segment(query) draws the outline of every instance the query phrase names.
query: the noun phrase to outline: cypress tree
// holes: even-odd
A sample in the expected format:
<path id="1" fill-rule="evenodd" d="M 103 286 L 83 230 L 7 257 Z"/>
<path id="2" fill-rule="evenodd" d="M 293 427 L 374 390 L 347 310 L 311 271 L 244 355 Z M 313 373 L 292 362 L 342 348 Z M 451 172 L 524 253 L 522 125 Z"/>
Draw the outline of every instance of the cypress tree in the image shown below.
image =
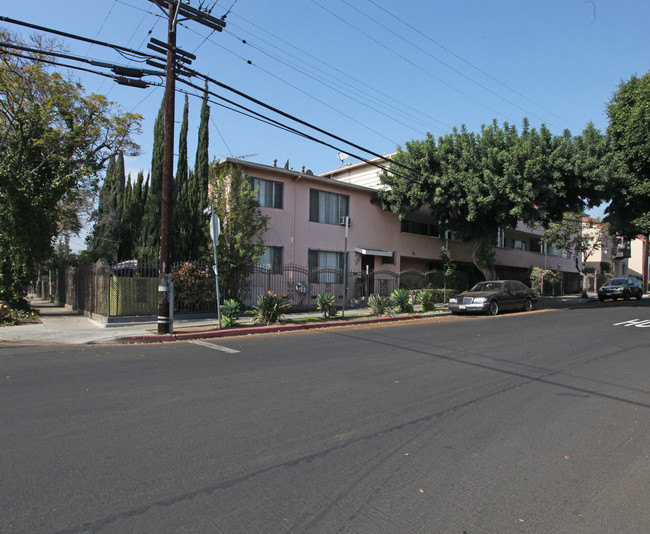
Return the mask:
<path id="1" fill-rule="evenodd" d="M 116 179 L 116 163 L 113 155 L 108 161 L 105 177 L 99 194 L 98 207 L 94 215 L 95 222 L 93 228 L 90 243 L 91 254 L 93 258 L 104 258 L 113 261 L 117 258 L 116 235 L 120 220 L 117 218 Z"/>
<path id="2" fill-rule="evenodd" d="M 209 229 L 207 221 L 203 217 L 203 211 L 208 205 L 209 161 L 209 124 L 210 110 L 208 103 L 207 82 L 201 109 L 199 131 L 193 180 L 190 198 L 193 215 L 193 221 L 190 255 L 194 259 L 200 259 L 209 258 Z"/>
<path id="3" fill-rule="evenodd" d="M 142 231 L 140 257 L 147 259 L 155 259 L 159 257 L 160 245 L 160 237 L 162 190 L 162 175 L 164 140 L 164 99 L 154 126 L 154 138 L 151 171 L 142 224 Z"/>
<path id="4" fill-rule="evenodd" d="M 130 173 L 126 181 L 123 197 L 123 201 L 120 231 L 120 238 L 118 248 L 118 261 L 132 259 L 134 226 L 133 225 L 133 200 L 135 195 L 134 186 L 131 179 Z"/>
<path id="5" fill-rule="evenodd" d="M 179 141 L 179 151 L 174 192 L 172 237 L 172 261 L 178 261 L 190 259 L 188 244 L 188 240 L 190 225 L 188 220 L 192 214 L 192 208 L 188 195 L 188 151 L 187 147 L 188 127 L 188 116 L 189 112 L 188 99 L 186 94 Z"/>

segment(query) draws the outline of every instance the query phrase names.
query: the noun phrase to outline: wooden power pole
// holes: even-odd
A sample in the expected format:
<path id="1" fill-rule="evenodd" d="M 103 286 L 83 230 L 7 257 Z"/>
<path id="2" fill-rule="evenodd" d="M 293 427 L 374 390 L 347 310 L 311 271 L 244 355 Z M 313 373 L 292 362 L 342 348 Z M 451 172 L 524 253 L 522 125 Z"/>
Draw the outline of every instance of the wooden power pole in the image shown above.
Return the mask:
<path id="1" fill-rule="evenodd" d="M 166 13 L 168 18 L 168 35 L 167 44 L 153 38 L 147 48 L 166 54 L 166 63 L 165 67 L 166 79 L 164 105 L 164 142 L 163 154 L 160 247 L 159 287 L 158 292 L 158 334 L 173 334 L 173 297 L 171 277 L 171 230 L 173 206 L 173 173 L 175 98 L 175 82 L 177 74 L 182 73 L 182 67 L 177 66 L 178 61 L 188 64 L 197 57 L 176 47 L 177 34 L 176 29 L 179 20 L 192 20 L 216 31 L 222 31 L 226 25 L 225 21 L 221 20 L 178 0 L 149 0 Z M 158 62 L 148 61 L 152 65 L 162 67 Z M 206 206 L 197 206 L 193 209 L 203 210 Z"/>

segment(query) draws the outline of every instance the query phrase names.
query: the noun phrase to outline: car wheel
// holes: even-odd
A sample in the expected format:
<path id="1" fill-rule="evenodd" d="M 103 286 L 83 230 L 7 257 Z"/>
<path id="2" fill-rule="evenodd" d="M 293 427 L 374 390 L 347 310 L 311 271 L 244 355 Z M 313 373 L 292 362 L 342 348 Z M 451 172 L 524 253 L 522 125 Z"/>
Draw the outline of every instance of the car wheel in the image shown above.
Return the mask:
<path id="1" fill-rule="evenodd" d="M 643 294 L 644 293 L 640 292 L 639 293 L 637 296 L 637 300 L 642 300 L 643 296 Z"/>
<path id="2" fill-rule="evenodd" d="M 598 299 L 600 302 L 604 302 L 605 298 L 601 296 L 599 296 Z"/>
<path id="3" fill-rule="evenodd" d="M 630 299 L 630 293 L 629 291 L 625 291 L 623 296 L 624 300 L 629 301 Z"/>
<path id="4" fill-rule="evenodd" d="M 488 314 L 494 316 L 498 314 L 499 310 L 499 306 L 497 301 L 496 300 L 492 300 L 489 305 L 488 310 Z"/>
<path id="5" fill-rule="evenodd" d="M 528 312 L 532 310 L 533 308 L 533 304 L 531 299 L 529 298 L 527 298 L 524 307 L 524 311 Z"/>

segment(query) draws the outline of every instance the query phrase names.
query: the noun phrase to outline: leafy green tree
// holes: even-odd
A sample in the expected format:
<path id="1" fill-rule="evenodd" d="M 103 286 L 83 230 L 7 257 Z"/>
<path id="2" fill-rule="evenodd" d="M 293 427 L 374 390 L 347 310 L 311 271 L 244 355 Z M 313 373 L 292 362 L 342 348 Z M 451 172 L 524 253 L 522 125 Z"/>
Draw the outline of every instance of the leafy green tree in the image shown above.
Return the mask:
<path id="1" fill-rule="evenodd" d="M 443 292 L 443 296 L 444 302 L 447 302 L 447 279 L 455 273 L 457 268 L 452 256 L 451 252 L 448 248 L 443 246 L 441 249 L 442 269 L 444 283 Z"/>
<path id="2" fill-rule="evenodd" d="M 587 264 L 592 256 L 601 248 L 608 231 L 607 225 L 594 220 L 580 213 L 567 213 L 562 221 L 550 224 L 543 234 L 543 241 L 565 251 L 571 255 L 575 262 L 576 270 L 581 274 L 583 282 L 582 286 L 586 293 Z"/>
<path id="3" fill-rule="evenodd" d="M 470 132 L 464 127 L 439 138 L 438 142 L 429 134 L 425 140 L 412 140 L 406 144 L 406 150 L 398 149 L 388 172 L 382 172 L 381 181 L 388 187 L 378 192 L 379 203 L 402 217 L 410 210 L 428 206 L 433 217 L 442 222 L 445 228 L 473 242 L 473 262 L 487 280 L 495 276 L 493 246 L 499 228 L 514 228 L 520 220 L 528 224 L 541 223 L 545 225 L 562 218 L 564 212 L 572 209 L 580 211 L 591 202 L 589 195 L 595 190 L 602 190 L 599 162 L 588 158 L 588 150 L 593 148 L 589 137 L 598 134 L 589 126 L 583 135 L 574 139 L 567 130 L 562 136 L 553 136 L 543 124 L 539 130 L 529 128 L 528 122 L 524 120 L 521 135 L 514 126 L 506 123 L 501 128 L 495 120 L 490 126 L 483 126 L 478 134 Z"/>
<path id="4" fill-rule="evenodd" d="M 140 116 L 123 112 L 104 96 L 95 94 L 86 95 L 80 85 L 55 72 L 49 72 L 37 62 L 0 52 L 0 186 L 0 300 L 18 302 L 40 266 L 45 264 L 52 255 L 55 238 L 61 234 L 76 234 L 82 229 L 81 215 L 89 206 L 96 193 L 98 175 L 110 157 L 121 150 L 132 156 L 139 150 L 130 137 L 139 132 Z M 17 40 L 5 32 L 0 32 L 2 40 Z M 38 47 L 46 46 L 41 42 L 36 42 Z"/>
<path id="5" fill-rule="evenodd" d="M 606 211 L 606 221 L 610 223 L 612 231 L 618 232 L 628 237 L 650 233 L 650 71 L 641 77 L 633 76 L 628 80 L 621 82 L 606 109 L 609 120 L 608 134 L 613 151 L 615 168 L 615 176 L 610 182 L 611 203 Z"/>
<path id="6" fill-rule="evenodd" d="M 154 127 L 154 141 L 152 153 L 152 163 L 147 196 L 142 224 L 142 230 L 139 256 L 148 259 L 155 259 L 159 257 L 160 245 L 162 186 L 162 174 L 164 143 L 164 101 L 163 99 Z"/>
<path id="7" fill-rule="evenodd" d="M 251 268 L 264 251 L 263 233 L 268 229 L 268 217 L 263 215 L 256 199 L 255 191 L 251 189 L 249 178 L 237 166 L 223 165 L 213 162 L 210 166 L 210 201 L 215 207 L 221 222 L 221 231 L 218 248 L 218 265 L 220 286 L 222 290 L 222 298 L 239 300 L 246 278 L 251 273 Z"/>

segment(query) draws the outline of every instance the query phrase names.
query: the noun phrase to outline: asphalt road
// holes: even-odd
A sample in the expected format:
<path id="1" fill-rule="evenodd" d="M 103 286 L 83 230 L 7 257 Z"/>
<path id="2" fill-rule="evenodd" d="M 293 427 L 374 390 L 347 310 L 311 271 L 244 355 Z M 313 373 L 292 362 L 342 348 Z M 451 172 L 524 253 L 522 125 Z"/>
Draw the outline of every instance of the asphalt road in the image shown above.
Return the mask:
<path id="1" fill-rule="evenodd" d="M 204 342 L 130 346 L 40 347 L 0 345 L 0 503 L 0 532 L 37 532 L 400 533 L 641 533 L 650 529 L 650 301 L 596 304 L 588 307 L 479 318 L 436 320 L 374 328 L 345 328 Z"/>

